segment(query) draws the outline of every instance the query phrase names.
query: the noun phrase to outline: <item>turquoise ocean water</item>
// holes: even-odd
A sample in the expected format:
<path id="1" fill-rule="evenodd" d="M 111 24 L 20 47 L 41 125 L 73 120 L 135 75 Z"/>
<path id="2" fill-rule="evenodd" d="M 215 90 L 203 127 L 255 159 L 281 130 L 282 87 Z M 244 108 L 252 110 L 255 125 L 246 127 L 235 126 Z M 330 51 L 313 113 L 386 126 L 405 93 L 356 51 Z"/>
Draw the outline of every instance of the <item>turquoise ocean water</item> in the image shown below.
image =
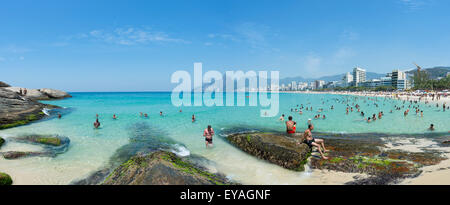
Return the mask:
<path id="1" fill-rule="evenodd" d="M 16 184 L 67 184 L 82 178 L 106 165 L 116 150 L 129 142 L 129 138 L 136 134 L 136 129 L 152 129 L 148 132 L 156 131 L 161 135 L 178 142 L 174 148 L 180 155 L 197 154 L 212 161 L 206 166 L 213 171 L 219 171 L 231 178 L 244 184 L 302 184 L 308 173 L 293 172 L 254 158 L 233 147 L 224 140 L 220 132 L 234 127 L 267 128 L 282 132 L 285 128 L 284 123 L 277 120 L 281 114 L 292 115 L 297 122 L 299 131 L 306 129 L 307 119 L 312 118 L 317 132 L 350 133 L 422 134 L 426 137 L 427 129 L 432 122 L 435 126 L 437 133 L 447 133 L 450 129 L 450 111 L 443 112 L 441 107 L 437 108 L 433 105 L 420 104 L 420 109 L 424 111 L 424 116 L 417 115 L 411 105 L 409 116 L 404 117 L 403 112 L 410 104 L 406 102 L 382 98 L 353 97 L 325 94 L 297 94 L 279 93 L 280 111 L 276 117 L 266 118 L 260 116 L 260 107 L 243 106 L 221 107 L 174 107 L 171 102 L 171 92 L 144 92 L 140 93 L 71 93 L 73 98 L 57 101 L 44 102 L 64 107 L 62 119 L 52 118 L 33 123 L 28 125 L 0 131 L 0 136 L 7 138 L 27 134 L 57 134 L 69 137 L 71 141 L 69 151 L 54 158 L 41 157 L 12 160 L 0 159 L 0 169 L 11 174 Z M 347 102 L 351 106 L 357 102 L 366 116 L 384 111 L 383 119 L 370 123 L 365 122 L 356 109 L 346 115 Z M 214 138 L 214 149 L 205 149 L 204 139 L 201 134 L 207 125 L 212 125 L 218 135 Z M 3 147 L 1 151 L 18 150 L 39 150 L 39 147 L 10 142 Z M 313 107 L 314 112 L 303 109 L 303 115 L 290 110 L 302 105 L 306 107 Z M 100 115 L 99 119 L 102 124 L 101 129 L 92 129 L 96 114 Z M 323 111 L 319 113 L 326 115 L 326 119 L 313 119 L 321 107 Z M 149 119 L 140 117 L 139 112 L 148 113 Z M 197 121 L 193 124 L 190 117 L 195 114 Z M 398 111 L 394 110 L 395 105 L 405 107 Z M 118 116 L 117 120 L 112 119 L 113 114 Z M 161 110 L 165 116 L 158 115 Z M 330 109 L 333 104 L 334 110 Z"/>

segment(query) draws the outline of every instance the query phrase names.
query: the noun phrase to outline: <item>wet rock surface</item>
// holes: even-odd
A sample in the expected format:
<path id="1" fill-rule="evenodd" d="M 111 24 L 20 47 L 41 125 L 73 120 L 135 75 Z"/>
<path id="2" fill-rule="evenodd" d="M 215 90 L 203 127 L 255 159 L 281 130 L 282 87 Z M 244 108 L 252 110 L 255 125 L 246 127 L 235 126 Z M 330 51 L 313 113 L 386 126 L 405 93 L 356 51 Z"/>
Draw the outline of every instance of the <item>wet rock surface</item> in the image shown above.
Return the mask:
<path id="1" fill-rule="evenodd" d="M 43 151 L 10 151 L 1 153 L 4 158 L 11 160 L 29 157 L 55 157 L 60 154 L 64 153 L 68 150 L 70 143 L 70 139 L 66 137 L 62 136 L 54 135 L 28 135 L 7 139 L 9 140 L 21 143 L 25 143 L 42 146 Z"/>
<path id="2" fill-rule="evenodd" d="M 205 171 L 191 164 L 190 162 L 178 157 L 173 153 L 165 151 L 158 151 L 145 155 L 136 155 L 113 171 L 102 184 L 109 185 L 207 185 L 228 184 L 226 178 Z"/>
<path id="3" fill-rule="evenodd" d="M 346 184 L 394 184 L 405 178 L 416 177 L 422 173 L 420 167 L 437 164 L 444 159 L 439 152 L 435 151 L 417 152 L 408 152 L 400 150 L 386 150 L 385 144 L 380 139 L 367 138 L 369 139 L 359 138 L 354 139 L 344 138 L 328 137 L 321 135 L 325 140 L 326 147 L 329 151 L 327 154 L 329 160 L 324 160 L 318 157 L 312 157 L 310 161 L 311 168 L 316 169 L 322 169 L 353 173 L 364 173 L 371 176 L 364 179 L 358 179 Z"/>
<path id="4" fill-rule="evenodd" d="M 253 132 L 247 133 L 232 134 L 227 136 L 229 142 L 245 152 L 257 157 L 257 158 L 265 160 L 291 170 L 299 171 L 303 171 L 308 158 L 310 155 L 311 150 L 305 143 L 297 144 L 298 139 L 279 133 L 259 132 Z"/>
<path id="5" fill-rule="evenodd" d="M 76 180 L 70 184 L 81 185 L 114 184 L 128 185 L 135 184 L 228 184 L 226 177 L 219 173 L 211 173 L 201 165 L 210 164 L 208 160 L 200 156 L 192 155 L 182 157 L 172 153 L 177 147 L 184 146 L 166 137 L 167 133 L 151 126 L 149 123 L 135 123 L 129 127 L 130 142 L 117 150 L 110 159 L 109 164 L 97 171 L 82 179 Z"/>
<path id="6" fill-rule="evenodd" d="M 0 149 L 5 142 L 5 140 L 4 139 L 0 137 Z"/>

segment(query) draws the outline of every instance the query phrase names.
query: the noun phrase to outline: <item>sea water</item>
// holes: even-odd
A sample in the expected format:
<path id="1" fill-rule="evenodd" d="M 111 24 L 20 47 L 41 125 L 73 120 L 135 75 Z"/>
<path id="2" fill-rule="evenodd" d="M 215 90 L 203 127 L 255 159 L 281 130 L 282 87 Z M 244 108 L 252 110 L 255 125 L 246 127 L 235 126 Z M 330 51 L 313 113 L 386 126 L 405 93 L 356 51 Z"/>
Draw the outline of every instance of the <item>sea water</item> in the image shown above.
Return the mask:
<path id="1" fill-rule="evenodd" d="M 95 171 L 107 166 L 111 157 L 117 149 L 129 143 L 129 138 L 136 134 L 136 129 L 149 129 L 150 134 L 156 130 L 160 135 L 177 143 L 171 147 L 173 151 L 182 156 L 194 154 L 207 158 L 210 162 L 204 165 L 210 170 L 223 173 L 228 177 L 243 184 L 302 184 L 309 175 L 305 172 L 293 172 L 248 155 L 226 142 L 222 131 L 234 128 L 267 129 L 283 132 L 285 128 L 284 122 L 279 121 L 280 114 L 291 115 L 298 124 L 298 132 L 306 129 L 308 119 L 312 119 L 316 132 L 349 133 L 417 134 L 427 138 L 429 124 L 435 124 L 435 133 L 447 133 L 450 129 L 449 119 L 450 111 L 443 112 L 441 106 L 437 107 L 433 104 L 419 104 L 424 116 L 417 115 L 411 105 L 409 114 L 405 117 L 403 113 L 411 103 L 379 97 L 361 97 L 325 94 L 297 94 L 279 93 L 280 111 L 278 116 L 269 118 L 260 116 L 260 106 L 206 106 L 176 107 L 171 104 L 171 92 L 143 92 L 141 93 L 70 93 L 74 97 L 65 100 L 44 102 L 63 107 L 61 120 L 55 117 L 42 120 L 28 125 L 0 131 L 0 136 L 6 139 L 26 134 L 56 134 L 69 137 L 71 141 L 68 151 L 54 158 L 38 157 L 10 160 L 0 159 L 0 170 L 10 174 L 16 184 L 67 184 L 85 177 Z M 39 151 L 41 147 L 8 141 L 0 151 Z M 214 139 L 214 148 L 206 150 L 203 131 L 208 125 L 212 125 L 217 134 Z M 353 105 L 358 103 L 366 118 L 383 110 L 384 118 L 368 124 Z M 98 113 L 101 124 L 101 129 L 93 129 L 95 118 Z M 313 119 L 316 114 L 326 115 L 326 119 Z M 353 106 L 353 112 L 346 113 L 346 106 Z M 405 107 L 398 111 L 394 109 L 395 105 Z M 140 117 L 140 112 L 148 114 L 148 118 Z M 303 104 L 302 115 L 296 112 Z M 195 113 L 196 121 L 192 122 L 191 117 Z M 113 113 L 118 117 L 115 121 L 112 117 Z M 313 111 L 305 109 L 313 106 Z M 164 116 L 159 116 L 161 110 Z"/>

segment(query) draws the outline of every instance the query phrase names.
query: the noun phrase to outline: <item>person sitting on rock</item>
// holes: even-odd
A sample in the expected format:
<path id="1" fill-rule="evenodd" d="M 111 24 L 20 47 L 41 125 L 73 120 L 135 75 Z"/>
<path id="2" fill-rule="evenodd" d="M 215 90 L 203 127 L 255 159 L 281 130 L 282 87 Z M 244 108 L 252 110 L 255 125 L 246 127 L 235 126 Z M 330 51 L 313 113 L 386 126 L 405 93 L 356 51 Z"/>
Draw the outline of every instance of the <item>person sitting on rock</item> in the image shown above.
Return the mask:
<path id="1" fill-rule="evenodd" d="M 308 127 L 309 128 L 305 130 L 303 137 L 303 142 L 307 144 L 311 149 L 313 146 L 318 148 L 318 150 L 324 160 L 329 158 L 324 155 L 324 152 L 328 152 L 327 151 L 324 145 L 324 140 L 322 139 L 316 139 L 312 137 L 312 132 L 311 132 L 314 128 L 315 127 L 311 124 L 309 124 Z M 323 147 L 323 151 L 322 153 L 322 149 Z"/>
<path id="2" fill-rule="evenodd" d="M 288 117 L 288 121 L 286 121 L 286 130 L 288 134 L 295 134 L 296 130 L 296 122 L 292 120 L 293 118 L 294 117 L 290 116 Z"/>

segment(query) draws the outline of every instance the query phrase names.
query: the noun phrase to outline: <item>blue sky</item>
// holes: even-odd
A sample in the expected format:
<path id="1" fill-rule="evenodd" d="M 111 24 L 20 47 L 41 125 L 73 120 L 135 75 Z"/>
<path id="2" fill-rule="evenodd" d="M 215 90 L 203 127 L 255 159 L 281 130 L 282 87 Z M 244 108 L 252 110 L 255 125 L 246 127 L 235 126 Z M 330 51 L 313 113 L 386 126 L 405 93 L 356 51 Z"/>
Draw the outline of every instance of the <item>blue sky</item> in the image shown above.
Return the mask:
<path id="1" fill-rule="evenodd" d="M 13 85 L 34 88 L 50 87 L 70 91 L 151 91 L 172 89 L 175 85 L 170 83 L 170 75 L 177 70 L 193 70 L 193 62 L 203 62 L 203 70 L 279 70 L 281 77 L 303 76 L 314 77 L 344 73 L 359 65 L 371 72 L 385 73 L 395 69 L 411 69 L 414 61 L 424 67 L 450 66 L 450 1 L 444 0 L 305 0 L 287 1 L 243 0 L 239 1 L 227 0 L 202 1 L 194 0 L 123 1 L 103 0 L 90 1 L 76 0 L 42 0 L 38 1 L 2 0 L 0 8 L 0 79 Z"/>

